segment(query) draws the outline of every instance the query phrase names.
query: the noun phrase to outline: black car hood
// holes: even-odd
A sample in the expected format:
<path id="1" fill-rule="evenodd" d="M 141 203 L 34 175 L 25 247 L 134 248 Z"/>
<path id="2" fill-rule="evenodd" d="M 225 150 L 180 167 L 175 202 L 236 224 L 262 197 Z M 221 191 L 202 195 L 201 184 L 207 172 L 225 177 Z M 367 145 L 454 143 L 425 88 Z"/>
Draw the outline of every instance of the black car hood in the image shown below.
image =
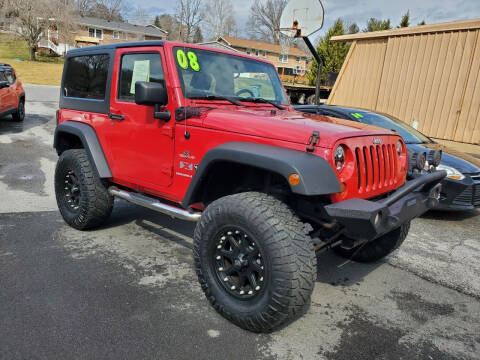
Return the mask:
<path id="1" fill-rule="evenodd" d="M 443 152 L 441 164 L 452 167 L 458 170 L 463 173 L 469 174 L 474 173 L 480 173 L 480 161 L 474 157 L 468 154 L 457 151 L 453 149 L 437 143 L 432 143 L 430 144 L 407 144 L 407 147 L 412 150 L 418 152 L 428 152 L 429 148 L 435 150 L 439 149 Z"/>

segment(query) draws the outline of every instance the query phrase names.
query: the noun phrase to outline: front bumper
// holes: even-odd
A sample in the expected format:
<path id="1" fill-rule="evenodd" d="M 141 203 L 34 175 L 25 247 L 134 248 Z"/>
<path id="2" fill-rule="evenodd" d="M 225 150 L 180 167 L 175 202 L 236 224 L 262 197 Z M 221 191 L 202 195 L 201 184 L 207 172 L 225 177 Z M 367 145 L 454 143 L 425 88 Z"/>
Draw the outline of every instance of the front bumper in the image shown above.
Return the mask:
<path id="1" fill-rule="evenodd" d="M 445 171 L 436 171 L 410 181 L 386 198 L 376 201 L 367 200 L 355 198 L 326 206 L 325 209 L 328 215 L 342 226 L 345 236 L 355 242 L 352 247 L 366 241 L 370 241 L 399 227 L 403 224 L 433 208 L 438 205 L 440 196 L 441 186 L 440 182 L 444 179 L 447 174 Z"/>

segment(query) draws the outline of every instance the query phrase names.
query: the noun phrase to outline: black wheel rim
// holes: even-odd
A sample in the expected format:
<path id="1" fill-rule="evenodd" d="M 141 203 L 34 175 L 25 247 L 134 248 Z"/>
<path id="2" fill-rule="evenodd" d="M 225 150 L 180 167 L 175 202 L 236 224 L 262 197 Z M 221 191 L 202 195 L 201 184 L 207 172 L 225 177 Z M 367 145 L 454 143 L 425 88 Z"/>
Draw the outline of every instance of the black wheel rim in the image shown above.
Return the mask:
<path id="1" fill-rule="evenodd" d="M 215 241 L 215 249 L 213 252 L 213 259 L 212 263 L 219 282 L 226 291 L 228 293 L 240 299 L 245 300 L 251 299 L 261 293 L 265 286 L 265 270 L 264 259 L 260 248 L 253 238 L 240 229 L 235 227 L 231 227 L 217 234 Z"/>
<path id="2" fill-rule="evenodd" d="M 64 185 L 64 191 L 65 199 L 67 203 L 71 210 L 78 211 L 80 206 L 81 195 L 80 184 L 78 178 L 75 174 L 73 170 L 69 170 L 65 176 Z"/>

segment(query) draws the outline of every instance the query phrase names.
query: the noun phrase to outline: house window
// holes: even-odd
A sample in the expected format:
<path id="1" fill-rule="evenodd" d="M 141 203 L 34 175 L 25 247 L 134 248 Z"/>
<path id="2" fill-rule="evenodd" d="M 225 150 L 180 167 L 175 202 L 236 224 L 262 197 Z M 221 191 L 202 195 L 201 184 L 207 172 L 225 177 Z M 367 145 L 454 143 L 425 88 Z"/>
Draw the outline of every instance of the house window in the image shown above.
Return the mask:
<path id="1" fill-rule="evenodd" d="M 279 59 L 280 62 L 283 63 L 288 63 L 288 55 L 284 54 L 280 54 Z"/>
<path id="2" fill-rule="evenodd" d="M 101 40 L 103 40 L 103 33 L 102 29 L 99 29 L 89 28 L 89 37 L 97 38 Z"/>
<path id="3" fill-rule="evenodd" d="M 115 39 L 119 39 L 120 37 L 120 33 L 118 31 L 114 31 L 113 34 L 113 38 Z"/>
<path id="4" fill-rule="evenodd" d="M 300 63 L 301 59 L 300 57 L 296 57 L 296 62 L 299 63 Z"/>
<path id="5" fill-rule="evenodd" d="M 260 50 L 256 49 L 255 52 L 255 56 L 259 57 L 260 53 Z"/>
<path id="6" fill-rule="evenodd" d="M 251 55 L 251 49 L 247 48 L 246 51 L 247 55 Z"/>
<path id="7" fill-rule="evenodd" d="M 267 56 L 267 51 L 264 50 L 262 53 L 262 55 L 265 59 Z"/>

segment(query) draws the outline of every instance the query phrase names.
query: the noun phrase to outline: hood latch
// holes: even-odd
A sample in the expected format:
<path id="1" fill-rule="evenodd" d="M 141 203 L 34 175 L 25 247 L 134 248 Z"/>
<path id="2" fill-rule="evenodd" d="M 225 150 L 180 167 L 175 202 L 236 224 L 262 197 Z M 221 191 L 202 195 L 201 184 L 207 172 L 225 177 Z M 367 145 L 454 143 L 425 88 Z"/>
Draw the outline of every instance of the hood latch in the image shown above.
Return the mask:
<path id="1" fill-rule="evenodd" d="M 317 131 L 313 131 L 311 135 L 308 143 L 306 149 L 307 152 L 312 152 L 315 150 L 315 146 L 318 144 L 319 138 L 319 132 Z"/>

